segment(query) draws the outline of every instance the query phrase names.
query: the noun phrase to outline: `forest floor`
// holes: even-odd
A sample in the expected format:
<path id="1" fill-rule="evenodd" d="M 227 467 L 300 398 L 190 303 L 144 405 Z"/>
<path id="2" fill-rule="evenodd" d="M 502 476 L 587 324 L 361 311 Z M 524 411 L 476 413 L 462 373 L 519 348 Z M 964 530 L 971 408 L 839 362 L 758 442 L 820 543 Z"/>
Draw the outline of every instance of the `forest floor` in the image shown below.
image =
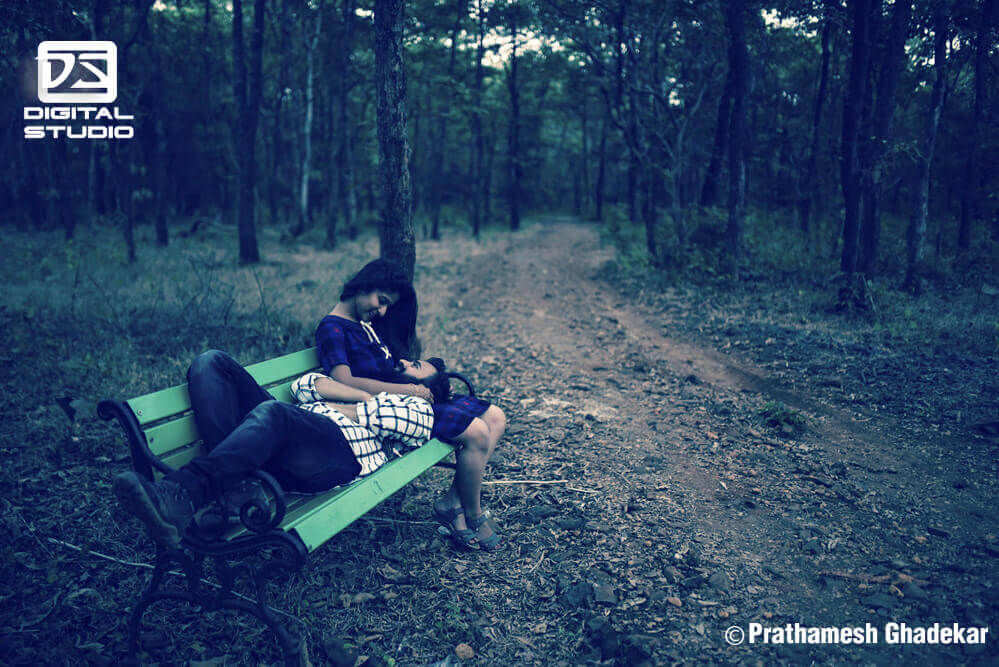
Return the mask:
<path id="1" fill-rule="evenodd" d="M 759 287 L 727 294 L 693 285 L 653 291 L 614 272 L 614 249 L 603 246 L 596 227 L 551 217 L 512 234 L 420 244 L 418 285 L 425 356 L 442 355 L 508 414 L 509 428 L 487 473 L 484 501 L 511 541 L 505 553 L 455 552 L 439 538 L 429 515 L 431 500 L 447 485 L 447 471 L 437 469 L 419 479 L 315 553 L 305 571 L 282 583 L 275 605 L 295 618 L 315 664 L 456 664 L 493 664 L 848 663 L 995 664 L 999 659 L 999 549 L 997 436 L 974 425 L 999 419 L 999 361 L 869 344 L 842 318 L 781 311 L 779 294 Z M 5 506 L 0 660 L 6 663 L 115 662 L 122 656 L 124 614 L 141 588 L 152 549 L 136 523 L 122 519 L 107 492 L 111 477 L 128 465 L 121 436 L 94 421 L 67 430 L 64 442 L 34 457 L 8 439 L 0 481 Z M 145 663 L 252 664 L 278 660 L 275 642 L 251 621 L 228 615 L 207 617 L 165 604 L 147 616 L 164 627 L 144 634 Z M 728 627 L 875 626 L 879 642 L 867 645 L 728 644 Z M 884 625 L 990 627 L 984 646 L 890 645 Z M 284 250 L 270 268 L 291 289 L 332 298 L 343 276 L 306 283 L 292 265 L 331 260 L 330 254 Z M 182 376 L 182 356 L 219 342 L 207 333 L 175 351 L 158 376 L 96 391 L 141 393 L 176 383 Z M 5 430 L 36 428 L 39 411 L 14 404 L 23 391 L 5 401 Z M 308 324 L 326 312 L 311 306 L 313 315 L 293 314 L 303 324 L 275 345 L 291 352 L 308 340 Z M 0 311 L 15 338 L 37 325 L 9 302 Z M 64 451 L 73 442 L 87 444 L 94 458 Z M 8 363 L 4 385 L 13 388 L 17 371 Z M 375 254 L 371 240 L 357 243 L 356 251 Z M 230 349 L 245 364 L 257 359 Z"/>

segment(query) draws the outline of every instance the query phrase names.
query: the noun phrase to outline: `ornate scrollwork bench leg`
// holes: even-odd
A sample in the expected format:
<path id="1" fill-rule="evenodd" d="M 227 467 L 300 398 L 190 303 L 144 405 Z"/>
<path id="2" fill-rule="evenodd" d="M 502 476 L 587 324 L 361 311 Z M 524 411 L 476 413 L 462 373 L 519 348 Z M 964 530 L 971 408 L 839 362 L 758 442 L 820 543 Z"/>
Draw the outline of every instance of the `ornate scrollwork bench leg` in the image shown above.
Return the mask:
<path id="1" fill-rule="evenodd" d="M 304 566 L 306 559 L 305 547 L 297 539 L 282 531 L 273 531 L 266 534 L 249 536 L 225 543 L 205 544 L 199 545 L 206 553 L 187 549 L 179 550 L 167 550 L 158 545 L 154 569 L 150 582 L 130 615 L 128 623 L 128 657 L 131 662 L 135 662 L 139 648 L 139 637 L 142 619 L 149 606 L 160 600 L 181 600 L 209 611 L 227 609 L 251 615 L 263 622 L 274 634 L 278 641 L 287 665 L 301 665 L 301 639 L 291 632 L 269 604 L 266 595 L 266 585 L 269 580 L 298 571 Z M 184 587 L 166 589 L 162 587 L 172 565 L 178 565 L 184 578 Z M 233 587 L 242 578 L 252 585 L 253 596 L 248 599 L 237 595 Z M 205 584 L 205 557 L 212 561 L 212 570 L 219 581 L 217 587 Z M 228 559 L 235 555 L 243 556 L 243 562 L 230 566 Z M 269 549 L 271 559 L 262 558 Z M 263 562 L 257 565 L 251 564 L 254 560 Z"/>

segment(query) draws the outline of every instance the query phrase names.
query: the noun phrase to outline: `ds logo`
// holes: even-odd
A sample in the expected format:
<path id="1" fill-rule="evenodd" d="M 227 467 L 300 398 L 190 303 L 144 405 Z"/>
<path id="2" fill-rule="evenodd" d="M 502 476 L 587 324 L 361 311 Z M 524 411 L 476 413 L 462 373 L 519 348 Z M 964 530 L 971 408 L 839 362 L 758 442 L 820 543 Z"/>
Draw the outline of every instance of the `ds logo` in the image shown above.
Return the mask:
<path id="1" fill-rule="evenodd" d="M 115 43 L 110 41 L 46 41 L 39 44 L 37 55 L 38 67 L 38 98 L 43 104 L 109 104 L 117 99 L 117 51 Z M 103 62 L 103 69 L 98 67 Z"/>
<path id="2" fill-rule="evenodd" d="M 112 41 L 46 41 L 39 44 L 37 52 L 37 96 L 42 105 L 63 105 L 59 106 L 24 106 L 24 138 L 28 140 L 45 139 L 129 139 L 134 137 L 135 126 L 120 121 L 134 121 L 134 116 L 121 113 L 118 107 L 102 106 L 115 102 L 118 95 L 117 68 L 117 47 Z"/>

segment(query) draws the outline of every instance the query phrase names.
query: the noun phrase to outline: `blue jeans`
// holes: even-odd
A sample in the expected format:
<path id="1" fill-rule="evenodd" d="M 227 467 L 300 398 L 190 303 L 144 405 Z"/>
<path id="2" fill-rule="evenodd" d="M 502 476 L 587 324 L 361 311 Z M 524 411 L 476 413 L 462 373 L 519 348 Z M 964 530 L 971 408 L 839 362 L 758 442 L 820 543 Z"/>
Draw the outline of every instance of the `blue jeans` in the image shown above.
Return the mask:
<path id="1" fill-rule="evenodd" d="M 253 470 L 262 469 L 273 475 L 286 491 L 312 493 L 319 492 L 350 481 L 360 472 L 360 466 L 337 424 L 328 418 L 273 399 L 231 356 L 213 349 L 197 357 L 188 369 L 188 386 L 194 418 L 208 453 L 197 457 L 170 476 L 187 490 L 196 506 L 202 506 L 218 498 L 228 487 Z"/>

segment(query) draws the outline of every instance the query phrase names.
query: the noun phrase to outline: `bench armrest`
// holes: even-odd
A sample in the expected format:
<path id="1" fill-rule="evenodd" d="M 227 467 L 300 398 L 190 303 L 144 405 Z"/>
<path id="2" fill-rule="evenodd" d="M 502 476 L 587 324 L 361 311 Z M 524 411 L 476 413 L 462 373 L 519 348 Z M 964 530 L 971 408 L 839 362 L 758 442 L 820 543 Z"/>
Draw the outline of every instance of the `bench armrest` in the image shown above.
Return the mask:
<path id="1" fill-rule="evenodd" d="M 192 535 L 200 542 L 208 542 L 223 539 L 233 531 L 229 519 L 234 516 L 247 532 L 260 534 L 268 532 L 278 527 L 284 521 L 287 511 L 287 502 L 285 492 L 273 476 L 262 470 L 250 471 L 238 484 L 240 485 L 209 506 L 191 528 Z"/>
<path id="2" fill-rule="evenodd" d="M 132 461 L 133 469 L 149 479 L 153 479 L 153 470 L 158 471 L 164 475 L 174 470 L 163 462 L 149 449 L 147 441 L 137 418 L 127 403 L 113 400 L 103 400 L 98 405 L 97 411 L 99 416 L 107 422 L 115 418 L 125 433 L 129 446 Z"/>
<path id="3" fill-rule="evenodd" d="M 191 536 L 195 542 L 201 544 L 223 539 L 231 530 L 229 518 L 234 514 L 245 530 L 255 534 L 265 533 L 278 527 L 284 519 L 287 511 L 287 503 L 284 488 L 269 474 L 261 469 L 249 473 L 244 479 L 258 484 L 263 491 L 254 496 L 239 498 L 234 494 L 228 494 L 219 501 L 210 506 L 203 516 L 208 518 L 192 526 Z M 105 420 L 117 420 L 125 433 L 129 445 L 133 470 L 150 480 L 154 479 L 154 471 L 165 475 L 175 471 L 151 451 L 144 433 L 134 413 L 127 403 L 105 399 L 98 404 L 98 415 Z"/>

